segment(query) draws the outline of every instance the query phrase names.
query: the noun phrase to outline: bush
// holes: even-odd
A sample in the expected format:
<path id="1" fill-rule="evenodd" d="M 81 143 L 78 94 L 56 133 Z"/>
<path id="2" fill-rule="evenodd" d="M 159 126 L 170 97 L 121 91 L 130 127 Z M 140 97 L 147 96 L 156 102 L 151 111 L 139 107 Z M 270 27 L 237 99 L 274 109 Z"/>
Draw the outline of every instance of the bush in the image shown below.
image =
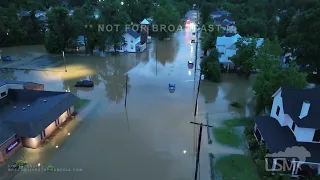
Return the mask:
<path id="1" fill-rule="evenodd" d="M 254 128 L 252 127 L 246 127 L 244 131 L 244 133 L 246 137 L 250 135 L 253 135 L 254 131 Z"/>
<path id="2" fill-rule="evenodd" d="M 50 164 L 47 168 L 48 171 L 54 171 L 55 170 L 55 166 L 51 165 Z"/>
<path id="3" fill-rule="evenodd" d="M 235 101 L 234 100 L 231 104 L 230 102 L 230 105 L 236 108 L 241 108 L 243 106 L 239 105 L 241 104 Z"/>
<path id="4" fill-rule="evenodd" d="M 250 149 L 254 149 L 258 147 L 258 145 L 259 145 L 257 140 L 255 139 L 251 139 L 247 142 L 249 143 L 249 147 Z"/>
<path id="5" fill-rule="evenodd" d="M 21 160 L 17 160 L 15 163 L 15 165 L 21 167 L 22 165 L 22 167 L 28 164 L 27 161 Z"/>

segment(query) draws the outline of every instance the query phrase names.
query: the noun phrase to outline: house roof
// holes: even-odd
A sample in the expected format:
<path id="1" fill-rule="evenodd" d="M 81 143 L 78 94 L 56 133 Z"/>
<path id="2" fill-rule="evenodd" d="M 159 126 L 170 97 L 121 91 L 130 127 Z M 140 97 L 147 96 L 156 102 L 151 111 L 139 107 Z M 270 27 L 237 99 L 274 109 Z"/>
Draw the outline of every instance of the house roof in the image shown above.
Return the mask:
<path id="1" fill-rule="evenodd" d="M 132 36 L 136 39 L 136 38 L 140 37 L 140 34 L 132 29 L 130 28 L 128 28 L 127 31 L 128 34 Z"/>
<path id="2" fill-rule="evenodd" d="M 220 23 L 222 27 L 223 26 L 225 27 L 228 26 L 233 24 L 227 21 L 224 21 Z"/>
<path id="3" fill-rule="evenodd" d="M 215 18 L 214 17 L 214 21 L 219 22 L 223 22 L 221 21 L 227 20 L 233 22 L 234 21 L 231 15 L 222 15 L 222 16 Z"/>
<path id="4" fill-rule="evenodd" d="M 214 15 L 226 15 L 231 14 L 229 11 L 217 9 L 217 10 L 212 12 L 211 14 Z"/>
<path id="5" fill-rule="evenodd" d="M 300 89 L 285 87 L 281 87 L 281 95 L 283 102 L 284 113 L 290 115 L 290 116 L 297 126 L 300 127 L 311 128 L 320 129 L 319 111 L 320 103 L 320 87 L 318 87 L 311 89 Z M 304 101 L 309 101 L 310 103 L 310 108 L 307 116 L 301 119 L 299 117 L 301 111 L 302 105 Z"/>
<path id="6" fill-rule="evenodd" d="M 255 115 L 254 120 L 260 133 L 265 141 L 267 147 L 270 153 L 276 153 L 281 152 L 279 151 L 285 152 L 286 148 L 290 148 L 295 146 L 299 147 L 303 147 L 308 151 L 310 152 L 311 156 L 306 158 L 306 162 L 320 163 L 320 153 L 318 153 L 320 148 L 320 143 L 297 142 L 295 137 L 291 130 L 290 130 L 288 126 L 283 127 L 279 124 L 277 120 L 269 116 L 256 116 Z M 290 160 L 292 160 L 292 158 L 298 158 L 296 157 L 291 157 Z"/>
<path id="7" fill-rule="evenodd" d="M 236 43 L 239 38 L 240 38 L 242 37 L 238 34 L 233 35 L 235 36 L 227 37 L 217 37 L 216 46 L 223 46 L 227 48 L 234 44 L 235 43 Z"/>
<path id="8" fill-rule="evenodd" d="M 145 25 L 149 25 L 151 23 L 146 19 L 145 19 L 139 24 Z"/>
<path id="9" fill-rule="evenodd" d="M 0 109 L 0 121 L 14 131 L 18 136 L 27 137 L 35 137 L 56 119 L 64 112 L 78 101 L 78 98 L 71 93 L 65 92 L 38 91 L 33 90 L 13 89 L 9 89 L 8 94 L 4 99 L 0 99 L 0 103 L 5 104 L 5 106 Z"/>
<path id="10" fill-rule="evenodd" d="M 235 33 L 226 33 L 228 32 L 224 33 L 223 32 L 222 37 L 231 37 L 237 34 Z"/>

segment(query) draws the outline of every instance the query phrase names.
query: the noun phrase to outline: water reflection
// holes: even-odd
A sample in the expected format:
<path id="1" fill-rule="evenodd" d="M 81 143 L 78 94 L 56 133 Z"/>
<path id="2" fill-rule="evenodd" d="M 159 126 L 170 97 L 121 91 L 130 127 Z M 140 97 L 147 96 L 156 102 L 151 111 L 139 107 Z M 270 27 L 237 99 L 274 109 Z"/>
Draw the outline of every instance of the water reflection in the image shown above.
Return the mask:
<path id="1" fill-rule="evenodd" d="M 200 93 L 204 98 L 206 102 L 206 103 L 210 103 L 215 102 L 216 98 L 218 94 L 218 84 L 213 83 L 205 80 L 206 81 L 202 81 L 201 84 L 200 89 Z"/>
<path id="2" fill-rule="evenodd" d="M 154 54 L 155 59 L 159 61 L 163 66 L 168 63 L 173 63 L 176 58 L 179 47 L 179 42 L 176 37 L 172 37 L 170 40 L 166 40 L 162 41 L 156 40 L 153 41 L 153 45 L 152 54 Z"/>

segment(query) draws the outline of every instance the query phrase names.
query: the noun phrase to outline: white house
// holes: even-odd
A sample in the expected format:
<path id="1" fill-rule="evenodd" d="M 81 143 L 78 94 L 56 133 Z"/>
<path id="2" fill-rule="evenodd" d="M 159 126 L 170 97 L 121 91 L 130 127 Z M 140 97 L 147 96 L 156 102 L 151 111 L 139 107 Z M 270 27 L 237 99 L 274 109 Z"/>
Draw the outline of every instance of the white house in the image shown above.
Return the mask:
<path id="1" fill-rule="evenodd" d="M 270 116 L 258 116 L 254 117 L 255 125 L 254 134 L 258 141 L 265 144 L 270 153 L 286 152 L 287 148 L 292 148 L 294 152 L 296 147 L 301 147 L 306 149 L 306 153 L 300 151 L 293 155 L 291 151 L 290 157 L 284 157 L 294 165 L 291 174 L 296 177 L 297 173 L 297 164 L 305 164 L 317 169 L 320 174 L 320 123 L 319 119 L 320 111 L 320 89 L 319 87 L 311 89 L 299 89 L 282 87 L 273 94 L 273 104 Z M 275 168 L 275 163 L 281 161 L 280 157 L 273 156 L 273 168 Z M 306 155 L 305 159 L 300 159 L 300 157 Z"/>
<path id="2" fill-rule="evenodd" d="M 131 53 L 139 52 L 143 52 L 146 48 L 146 43 L 142 44 L 141 43 L 141 37 L 139 33 L 130 28 L 128 28 L 126 32 L 123 36 L 123 37 L 125 41 L 120 47 L 120 49 L 115 50 L 118 52 L 133 52 Z M 109 52 L 114 52 L 114 50 L 113 46 L 109 46 L 111 47 L 106 51 Z"/>
<path id="3" fill-rule="evenodd" d="M 236 44 L 235 44 L 241 36 L 238 34 L 236 34 L 228 38 L 227 36 L 217 37 L 216 46 L 217 49 L 220 55 L 219 60 L 220 64 L 222 64 L 224 68 L 229 69 L 233 69 L 234 67 L 234 65 L 230 58 L 231 57 L 235 55 L 237 51 Z M 258 38 L 257 43 L 257 48 L 261 46 L 263 44 L 264 40 L 264 38 Z"/>

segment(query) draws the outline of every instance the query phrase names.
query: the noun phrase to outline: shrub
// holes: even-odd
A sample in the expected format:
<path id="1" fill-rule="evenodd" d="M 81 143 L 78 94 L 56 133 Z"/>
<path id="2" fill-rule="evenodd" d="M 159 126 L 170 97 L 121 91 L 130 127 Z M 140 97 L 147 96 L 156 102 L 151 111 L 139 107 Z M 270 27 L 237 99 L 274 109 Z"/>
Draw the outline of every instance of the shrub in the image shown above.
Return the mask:
<path id="1" fill-rule="evenodd" d="M 254 128 L 253 127 L 249 127 L 247 126 L 244 131 L 244 133 L 246 136 L 251 135 L 253 135 L 254 131 Z"/>
<path id="2" fill-rule="evenodd" d="M 28 164 L 27 161 L 21 160 L 17 160 L 15 163 L 16 166 L 22 167 Z"/>
<path id="3" fill-rule="evenodd" d="M 249 147 L 250 149 L 254 149 L 258 147 L 258 141 L 255 139 L 251 139 L 247 142 L 249 142 Z"/>
<path id="4" fill-rule="evenodd" d="M 243 106 L 239 105 L 241 104 L 235 101 L 234 100 L 231 104 L 230 102 L 230 105 L 236 108 L 241 108 Z"/>
<path id="5" fill-rule="evenodd" d="M 210 144 L 212 144 L 212 140 L 211 139 L 207 142 Z"/>
<path id="6" fill-rule="evenodd" d="M 55 166 L 51 165 L 50 164 L 47 168 L 48 171 L 54 171 L 55 170 Z"/>

